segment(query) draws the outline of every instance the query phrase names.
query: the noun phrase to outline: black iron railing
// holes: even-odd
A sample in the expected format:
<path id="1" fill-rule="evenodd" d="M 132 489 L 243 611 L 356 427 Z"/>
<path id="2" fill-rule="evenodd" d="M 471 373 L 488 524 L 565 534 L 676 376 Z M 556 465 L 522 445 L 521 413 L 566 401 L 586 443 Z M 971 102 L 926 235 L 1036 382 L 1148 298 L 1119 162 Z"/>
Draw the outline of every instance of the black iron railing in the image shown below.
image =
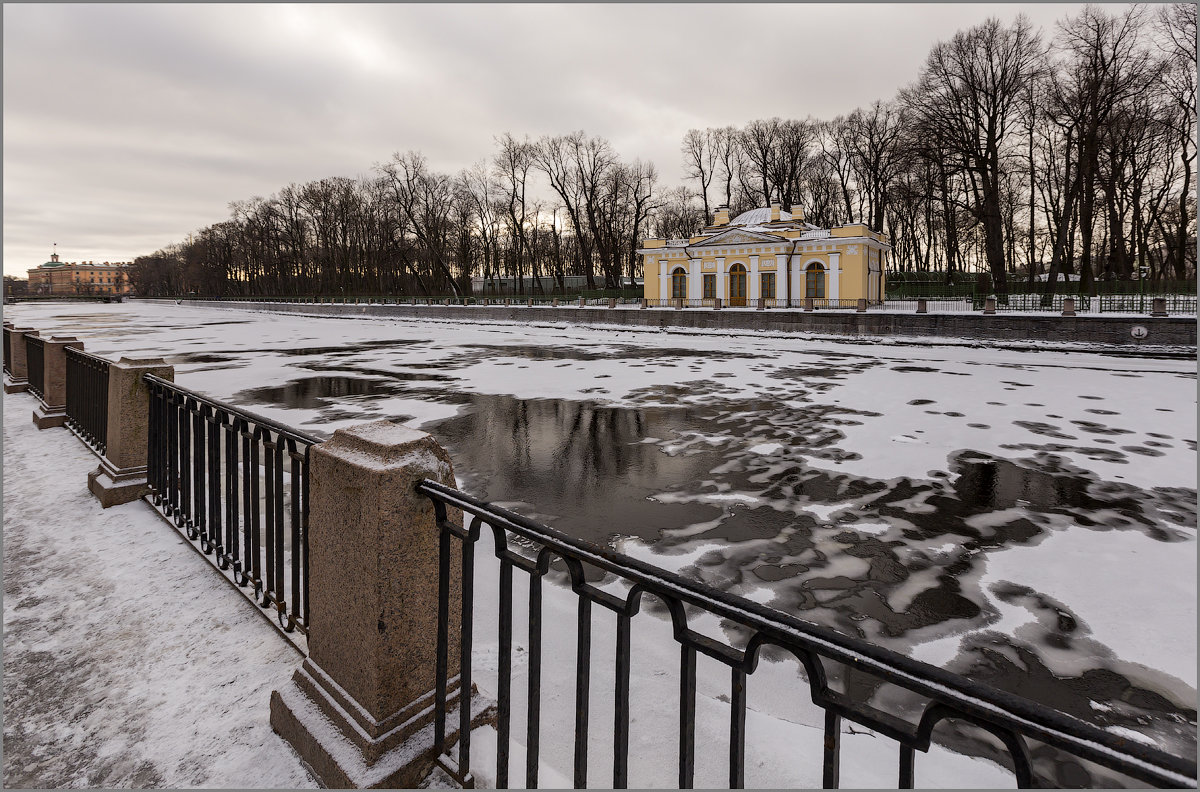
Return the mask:
<path id="1" fill-rule="evenodd" d="M 508 786 L 512 661 L 512 574 L 514 567 L 530 575 L 526 787 L 537 787 L 540 737 L 542 581 L 555 558 L 565 564 L 578 604 L 574 786 L 586 787 L 591 659 L 591 604 L 611 610 L 617 618 L 613 786 L 626 787 L 629 749 L 630 623 L 646 594 L 666 604 L 681 651 L 678 785 L 692 787 L 695 750 L 696 661 L 698 652 L 727 666 L 731 672 L 730 701 L 729 786 L 743 787 L 747 684 L 764 646 L 776 646 L 795 656 L 806 673 L 812 701 L 824 711 L 823 787 L 839 786 L 841 719 L 860 724 L 899 743 L 898 787 L 913 788 L 915 751 L 928 752 L 934 727 L 948 718 L 973 724 L 1000 739 L 1020 787 L 1031 787 L 1036 779 L 1027 740 L 1034 740 L 1151 785 L 1166 787 L 1196 787 L 1196 763 L 1125 739 L 1050 708 L 684 578 L 604 548 L 596 547 L 427 479 L 417 489 L 433 501 L 440 537 L 439 625 L 435 701 L 435 736 L 445 768 L 462 779 L 471 772 L 470 707 L 461 706 L 457 758 L 450 756 L 446 742 L 451 552 L 452 536 L 460 541 L 462 582 L 459 690 L 470 690 L 471 672 L 474 548 L 484 525 L 492 529 L 499 563 L 499 635 L 497 788 Z M 908 691 L 926 702 L 915 725 L 832 688 L 825 663 Z M 743 649 L 730 646 L 689 629 L 686 612 L 695 609 L 717 616 L 751 636 Z M 631 586 L 624 599 L 585 581 L 584 564 L 619 577 Z M 463 525 L 449 520 L 449 509 L 463 510 Z"/>
<path id="2" fill-rule="evenodd" d="M 86 444 L 102 456 L 107 451 L 107 433 L 109 374 L 109 361 L 68 346 L 65 350 L 66 364 L 66 426 Z"/>
<path id="3" fill-rule="evenodd" d="M 308 489 L 309 451 L 320 439 L 146 373 L 150 399 L 148 462 L 149 501 L 224 569 L 230 570 L 236 583 L 247 590 L 263 608 L 274 608 L 283 630 L 308 633 Z"/>
<path id="4" fill-rule="evenodd" d="M 11 375 L 12 374 L 11 359 L 11 333 L 4 329 L 3 334 L 3 371 Z"/>
<path id="5" fill-rule="evenodd" d="M 38 398 L 44 401 L 44 340 L 30 335 L 25 335 L 28 390 Z"/>
<path id="6" fill-rule="evenodd" d="M 1043 295 L 1038 294 L 1009 294 L 996 296 L 996 311 L 1001 312 L 1043 312 L 1062 313 L 1064 300 L 1071 298 L 1074 302 L 1074 310 L 1078 313 L 1089 313 L 1091 309 L 1091 299 L 1088 295 L 1068 294 Z M 982 307 L 983 301 L 978 299 L 975 301 Z"/>
<path id="7" fill-rule="evenodd" d="M 1197 312 L 1197 297 L 1186 295 L 1142 295 L 1138 294 L 1108 295 L 1103 294 L 1095 298 L 1098 312 L 1142 313 L 1147 314 L 1153 310 L 1155 299 L 1162 299 L 1164 309 L 1170 314 L 1189 314 L 1195 316 Z"/>

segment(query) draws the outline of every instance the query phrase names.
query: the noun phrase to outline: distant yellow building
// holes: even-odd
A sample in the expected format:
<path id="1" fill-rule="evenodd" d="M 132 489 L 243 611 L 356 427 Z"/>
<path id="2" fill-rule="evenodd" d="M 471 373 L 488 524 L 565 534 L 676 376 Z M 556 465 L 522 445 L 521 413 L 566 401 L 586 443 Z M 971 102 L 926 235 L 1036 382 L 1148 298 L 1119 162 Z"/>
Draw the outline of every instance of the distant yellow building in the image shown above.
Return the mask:
<path id="1" fill-rule="evenodd" d="M 28 271 L 28 293 L 33 294 L 64 295 L 124 295 L 131 291 L 128 275 L 129 262 L 60 262 L 58 254 L 54 252 L 50 261 Z"/>
<path id="2" fill-rule="evenodd" d="M 644 257 L 644 297 L 653 300 L 682 299 L 708 301 L 720 298 L 725 306 L 754 305 L 759 298 L 771 301 L 766 305 L 800 305 L 803 298 L 844 301 L 866 299 L 870 304 L 883 301 L 887 255 L 892 250 L 886 235 L 869 230 L 865 224 L 847 224 L 825 230 L 804 222 L 802 208 L 793 205 L 789 213 L 775 203 L 768 208 L 751 209 L 730 221 L 728 207 L 718 207 L 712 224 L 690 239 L 647 239 L 637 252 Z"/>

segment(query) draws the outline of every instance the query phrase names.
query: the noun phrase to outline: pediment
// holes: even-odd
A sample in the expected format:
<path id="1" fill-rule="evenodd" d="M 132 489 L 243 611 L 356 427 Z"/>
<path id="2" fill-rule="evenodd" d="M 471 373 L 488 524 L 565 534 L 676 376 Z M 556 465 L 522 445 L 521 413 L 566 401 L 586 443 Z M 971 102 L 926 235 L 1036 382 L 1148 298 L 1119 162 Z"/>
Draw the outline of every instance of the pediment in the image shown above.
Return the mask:
<path id="1" fill-rule="evenodd" d="M 732 229 L 717 234 L 709 238 L 693 244 L 692 248 L 753 244 L 772 244 L 786 241 L 783 237 L 759 232 L 755 232 L 739 229 Z"/>

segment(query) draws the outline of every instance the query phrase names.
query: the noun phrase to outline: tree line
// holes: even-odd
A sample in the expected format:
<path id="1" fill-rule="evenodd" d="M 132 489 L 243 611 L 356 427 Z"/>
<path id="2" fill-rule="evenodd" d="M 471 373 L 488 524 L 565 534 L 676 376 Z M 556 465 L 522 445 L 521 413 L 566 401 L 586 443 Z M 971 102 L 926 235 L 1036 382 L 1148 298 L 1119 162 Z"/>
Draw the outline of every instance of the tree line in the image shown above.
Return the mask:
<path id="1" fill-rule="evenodd" d="M 1078 279 L 1081 290 L 1094 292 L 1098 281 L 1134 278 L 1141 267 L 1152 280 L 1196 277 L 1196 208 L 1192 178 L 1196 157 L 1196 5 L 1180 4 L 1115 10 L 1089 6 L 1045 34 L 1020 16 L 1007 25 L 994 17 L 933 46 L 915 80 L 892 97 L 829 120 L 770 118 L 735 126 L 688 130 L 680 144 L 686 183 L 663 188 L 653 164 L 622 159 L 607 140 L 580 132 L 532 139 L 500 135 L 490 157 L 454 174 L 437 172 L 419 152 L 401 152 L 356 179 L 336 177 L 286 187 L 273 195 L 231 203 L 230 217 L 156 253 L 135 259 L 130 278 L 140 294 L 464 294 L 473 277 L 512 278 L 518 292 L 565 288 L 565 276 L 582 276 L 589 288 L 616 288 L 641 275 L 636 248 L 645 237 L 687 238 L 712 221 L 717 205 L 728 205 L 731 215 L 772 202 L 803 207 L 806 222 L 822 227 L 857 221 L 889 235 L 894 248 L 888 267 L 902 273 L 935 273 L 951 282 L 968 273 L 987 272 L 996 291 L 1007 292 L 1009 278 Z"/>

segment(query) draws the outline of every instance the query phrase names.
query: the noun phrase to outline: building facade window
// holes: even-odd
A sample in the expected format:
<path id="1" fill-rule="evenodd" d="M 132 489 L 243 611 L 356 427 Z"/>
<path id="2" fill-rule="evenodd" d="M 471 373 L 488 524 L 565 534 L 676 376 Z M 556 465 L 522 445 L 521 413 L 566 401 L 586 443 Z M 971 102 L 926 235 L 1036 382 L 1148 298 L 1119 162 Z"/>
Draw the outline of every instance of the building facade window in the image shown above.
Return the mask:
<path id="1" fill-rule="evenodd" d="M 703 277 L 703 298 L 708 299 L 714 299 L 716 296 L 716 278 L 715 274 L 705 274 Z"/>
<path id="2" fill-rule="evenodd" d="M 775 297 L 776 291 L 776 274 L 771 272 L 761 274 L 761 287 L 760 296 L 764 299 L 771 299 Z"/>
<path id="3" fill-rule="evenodd" d="M 687 280 L 686 271 L 682 268 L 678 268 L 672 272 L 671 282 L 672 299 L 682 299 L 687 297 Z"/>
<path id="4" fill-rule="evenodd" d="M 823 266 L 818 263 L 812 263 L 806 268 L 805 277 L 805 298 L 825 298 L 825 271 Z"/>

